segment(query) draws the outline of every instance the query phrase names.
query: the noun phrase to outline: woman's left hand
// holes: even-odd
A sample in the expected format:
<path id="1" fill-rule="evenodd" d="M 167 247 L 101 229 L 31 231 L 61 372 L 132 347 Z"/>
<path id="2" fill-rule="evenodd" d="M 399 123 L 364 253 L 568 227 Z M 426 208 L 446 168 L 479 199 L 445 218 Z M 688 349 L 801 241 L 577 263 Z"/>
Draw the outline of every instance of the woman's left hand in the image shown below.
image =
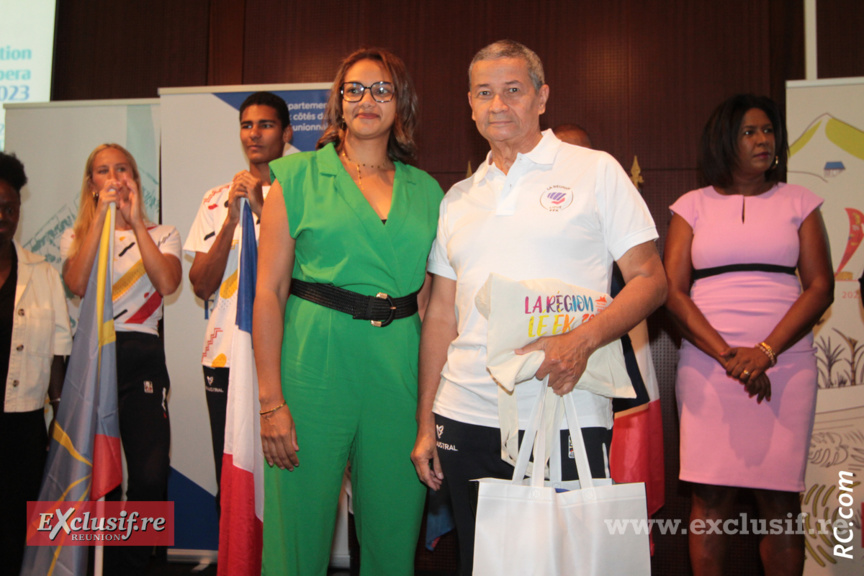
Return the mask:
<path id="1" fill-rule="evenodd" d="M 757 401 L 761 402 L 763 398 L 770 400 L 770 382 L 765 372 L 771 365 L 770 360 L 766 354 L 757 348 L 737 347 L 731 349 L 723 355 L 727 375 L 742 382 L 750 395 L 758 395 Z"/>
<path id="2" fill-rule="evenodd" d="M 750 398 L 756 396 L 757 403 L 761 403 L 764 398 L 767 402 L 771 400 L 771 384 L 767 374 L 762 373 L 755 377 L 750 376 L 744 386 Z"/>

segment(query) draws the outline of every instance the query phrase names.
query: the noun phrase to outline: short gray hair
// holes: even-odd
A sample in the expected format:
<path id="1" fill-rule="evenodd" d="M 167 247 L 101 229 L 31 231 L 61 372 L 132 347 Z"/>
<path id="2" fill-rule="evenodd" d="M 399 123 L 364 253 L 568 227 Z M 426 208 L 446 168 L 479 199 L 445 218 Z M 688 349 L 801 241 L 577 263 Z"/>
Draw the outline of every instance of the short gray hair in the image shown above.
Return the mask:
<path id="1" fill-rule="evenodd" d="M 474 64 L 480 61 L 495 60 L 509 58 L 520 58 L 524 60 L 527 66 L 529 75 L 536 90 L 539 90 L 545 83 L 545 77 L 542 62 L 535 52 L 518 42 L 511 40 L 501 40 L 488 45 L 476 53 L 469 66 L 469 89 L 470 91 L 471 75 Z"/>

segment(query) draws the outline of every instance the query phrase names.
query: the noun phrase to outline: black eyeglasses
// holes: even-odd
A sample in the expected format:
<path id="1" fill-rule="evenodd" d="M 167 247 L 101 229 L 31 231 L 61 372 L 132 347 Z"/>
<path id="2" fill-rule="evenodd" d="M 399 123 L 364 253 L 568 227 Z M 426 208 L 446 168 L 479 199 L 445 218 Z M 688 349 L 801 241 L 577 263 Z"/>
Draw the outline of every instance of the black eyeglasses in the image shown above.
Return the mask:
<path id="1" fill-rule="evenodd" d="M 358 102 L 363 99 L 366 90 L 369 90 L 374 100 L 380 103 L 386 103 L 393 100 L 395 93 L 393 84 L 389 82 L 382 82 L 374 82 L 371 86 L 365 86 L 358 82 L 352 82 L 344 83 L 340 88 L 340 93 L 344 100 L 350 102 Z"/>

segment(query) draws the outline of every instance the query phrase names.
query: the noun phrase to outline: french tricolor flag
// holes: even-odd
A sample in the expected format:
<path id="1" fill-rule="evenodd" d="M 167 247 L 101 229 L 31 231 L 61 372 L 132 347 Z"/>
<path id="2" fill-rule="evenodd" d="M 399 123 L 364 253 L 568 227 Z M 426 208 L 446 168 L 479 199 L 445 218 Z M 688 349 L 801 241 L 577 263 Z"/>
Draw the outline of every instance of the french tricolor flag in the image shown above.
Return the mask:
<path id="1" fill-rule="evenodd" d="M 619 483 L 645 482 L 648 515 L 654 515 L 665 503 L 664 455 L 663 450 L 663 431 L 659 387 L 650 352 L 647 325 L 644 321 L 629 332 L 629 338 L 622 339 L 627 370 L 637 395 L 634 399 L 613 399 L 614 418 L 613 437 L 610 453 L 610 466 L 612 478 Z"/>
<path id="2" fill-rule="evenodd" d="M 257 269 L 257 244 L 253 219 L 248 203 L 244 203 L 241 225 L 239 280 L 236 327 L 232 342 L 224 452 L 221 481 L 221 509 L 218 575 L 260 575 L 262 559 L 263 483 L 263 457 L 260 434 L 258 386 L 252 343 L 252 317 Z"/>

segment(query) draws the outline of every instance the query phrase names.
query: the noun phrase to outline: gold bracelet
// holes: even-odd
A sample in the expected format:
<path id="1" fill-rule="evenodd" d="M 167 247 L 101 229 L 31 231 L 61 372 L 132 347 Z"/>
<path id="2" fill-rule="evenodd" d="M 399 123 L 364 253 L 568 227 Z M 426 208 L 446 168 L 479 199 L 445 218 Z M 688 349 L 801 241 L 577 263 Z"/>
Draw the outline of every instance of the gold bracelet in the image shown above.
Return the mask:
<path id="1" fill-rule="evenodd" d="M 756 346 L 756 347 L 769 357 L 769 362 L 772 367 L 776 365 L 777 361 L 777 357 L 775 353 L 770 345 L 763 341 Z"/>
<path id="2" fill-rule="evenodd" d="M 264 416 L 271 414 L 283 407 L 287 405 L 287 402 L 283 400 L 283 402 L 274 408 L 267 410 L 259 411 L 259 415 Z"/>

